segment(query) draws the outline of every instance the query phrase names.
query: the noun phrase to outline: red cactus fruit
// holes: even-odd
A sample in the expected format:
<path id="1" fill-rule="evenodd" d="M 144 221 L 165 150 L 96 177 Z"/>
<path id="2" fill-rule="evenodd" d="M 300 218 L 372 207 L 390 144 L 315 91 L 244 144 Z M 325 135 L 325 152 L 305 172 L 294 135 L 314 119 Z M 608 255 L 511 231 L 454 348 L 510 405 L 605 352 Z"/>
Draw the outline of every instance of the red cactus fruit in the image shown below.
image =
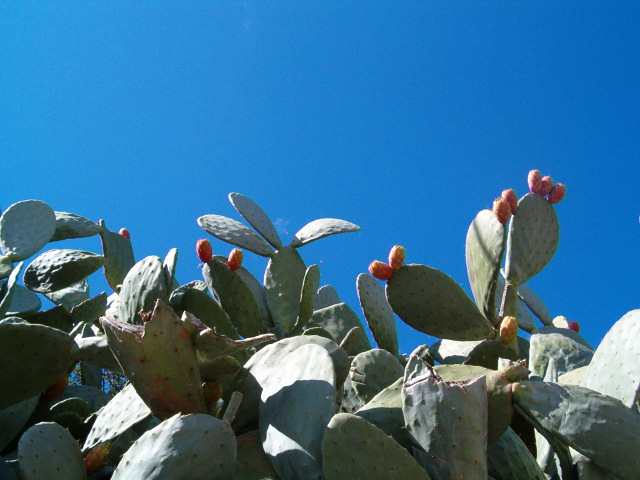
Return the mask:
<path id="1" fill-rule="evenodd" d="M 129 231 L 125 228 L 121 228 L 119 231 L 119 234 L 124 237 L 128 239 L 130 239 L 130 235 Z"/>
<path id="2" fill-rule="evenodd" d="M 543 176 L 541 180 L 541 189 L 540 194 L 544 196 L 546 196 L 551 190 L 553 186 L 553 179 L 549 176 Z"/>
<path id="3" fill-rule="evenodd" d="M 394 271 L 391 266 L 381 261 L 375 260 L 370 264 L 368 268 L 371 275 L 380 280 L 386 281 L 390 279 L 393 275 Z"/>
<path id="4" fill-rule="evenodd" d="M 64 375 L 57 380 L 45 390 L 44 396 L 47 401 L 51 402 L 59 398 L 63 393 L 66 389 L 68 385 L 68 376 Z"/>
<path id="5" fill-rule="evenodd" d="M 399 245 L 394 245 L 389 254 L 389 264 L 393 271 L 396 271 L 400 269 L 404 263 L 406 254 L 404 247 Z"/>
<path id="6" fill-rule="evenodd" d="M 504 190 L 501 195 L 507 202 L 509 204 L 511 211 L 512 215 L 516 212 L 517 208 L 517 203 L 518 201 L 517 196 L 514 190 L 512 189 L 507 189 L 509 190 Z"/>
<path id="7" fill-rule="evenodd" d="M 569 322 L 568 323 L 568 328 L 575 331 L 575 332 L 579 332 L 580 330 L 580 324 L 576 321 L 571 321 Z"/>
<path id="8" fill-rule="evenodd" d="M 196 244 L 196 251 L 199 258 L 203 263 L 208 263 L 212 258 L 212 248 L 209 240 L 205 239 L 199 239 Z"/>
<path id="9" fill-rule="evenodd" d="M 542 179 L 541 174 L 539 170 L 531 170 L 528 175 L 528 183 L 530 191 L 534 193 L 540 194 L 542 186 Z"/>
<path id="10" fill-rule="evenodd" d="M 233 248 L 228 257 L 227 264 L 228 268 L 233 271 L 239 269 L 242 264 L 243 258 L 243 254 L 242 250 Z"/>
<path id="11" fill-rule="evenodd" d="M 102 468 L 107 465 L 108 459 L 108 454 L 111 447 L 112 442 L 106 442 L 98 445 L 94 447 L 84 456 L 84 460 L 85 468 L 87 473 L 94 473 Z"/>
<path id="12" fill-rule="evenodd" d="M 505 316 L 502 320 L 500 327 L 500 338 L 504 344 L 508 344 L 512 342 L 517 336 L 518 330 L 518 325 L 516 317 L 512 316 Z"/>
<path id="13" fill-rule="evenodd" d="M 511 208 L 508 202 L 503 197 L 499 197 L 494 200 L 493 205 L 493 211 L 497 218 L 500 223 L 504 225 L 508 222 L 511 215 Z"/>
<path id="14" fill-rule="evenodd" d="M 566 193 L 566 189 L 565 185 L 561 183 L 558 183 L 553 186 L 547 198 L 551 204 L 556 204 L 560 202 L 564 197 Z"/>

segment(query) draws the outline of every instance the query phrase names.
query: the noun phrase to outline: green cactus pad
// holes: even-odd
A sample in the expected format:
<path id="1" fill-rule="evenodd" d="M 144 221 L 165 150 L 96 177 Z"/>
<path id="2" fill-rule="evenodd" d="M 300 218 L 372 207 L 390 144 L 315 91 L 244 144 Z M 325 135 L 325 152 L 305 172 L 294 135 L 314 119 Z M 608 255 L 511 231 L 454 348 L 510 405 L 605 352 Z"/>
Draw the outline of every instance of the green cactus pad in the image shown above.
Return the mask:
<path id="1" fill-rule="evenodd" d="M 90 386 L 69 384 L 59 399 L 61 401 L 67 398 L 81 398 L 89 404 L 90 408 L 93 413 L 97 412 L 113 398 L 113 395 L 108 394 L 101 390 Z"/>
<path id="2" fill-rule="evenodd" d="M 91 325 L 85 323 L 82 333 L 74 338 L 75 344 L 72 350 L 71 354 L 74 359 L 83 362 L 87 362 L 99 367 L 119 374 L 123 373 L 122 369 L 119 364 L 109 346 L 105 335 L 97 335 L 91 327 Z"/>
<path id="3" fill-rule="evenodd" d="M 493 302 L 496 290 L 496 285 L 506 245 L 506 230 L 505 225 L 501 224 L 492 210 L 481 210 L 473 221 L 468 230 L 466 240 L 466 262 L 470 285 L 478 307 L 488 321 L 494 324 L 497 318 Z"/>
<path id="4" fill-rule="evenodd" d="M 243 224 L 230 218 L 219 215 L 213 215 L 212 214 L 202 216 L 197 219 L 198 225 L 209 234 L 223 241 L 265 257 L 270 257 L 274 252 L 270 245 L 254 232 Z"/>
<path id="5" fill-rule="evenodd" d="M 31 290 L 41 293 L 54 292 L 76 284 L 102 267 L 104 263 L 104 257 L 94 253 L 84 251 L 67 249 L 52 249 L 38 256 L 26 269 L 23 278 L 24 285 Z"/>
<path id="6" fill-rule="evenodd" d="M 71 349 L 74 344 L 73 339 L 66 333 L 43 325 L 3 322 L 0 326 L 0 379 L 0 391 L 4 392 L 0 398 L 0 408 L 5 408 L 9 406 L 38 394 L 70 371 L 74 363 L 71 353 Z"/>
<path id="7" fill-rule="evenodd" d="M 552 318 L 546 306 L 534 291 L 526 284 L 522 284 L 518 286 L 518 295 L 520 298 L 534 314 L 544 325 L 548 326 L 552 324 Z"/>
<path id="8" fill-rule="evenodd" d="M 57 306 L 50 309 L 29 314 L 23 314 L 22 317 L 23 318 L 30 323 L 44 325 L 68 333 L 70 333 L 73 327 L 70 314 L 63 306 Z"/>
<path id="9" fill-rule="evenodd" d="M 404 368 L 397 358 L 386 350 L 380 349 L 374 349 L 360 353 L 353 358 L 349 375 L 355 391 L 360 400 L 363 405 L 367 403 L 381 391 L 399 378 L 403 376 Z"/>
<path id="10" fill-rule="evenodd" d="M 13 270 L 13 263 L 10 257 L 4 255 L 0 255 L 0 279 L 6 278 L 10 275 Z"/>
<path id="11" fill-rule="evenodd" d="M 14 267 L 6 282 L 4 282 L 0 288 L 0 318 L 1 318 L 7 315 L 10 308 L 14 293 L 19 285 L 16 282 L 23 265 L 23 261 Z"/>
<path id="12" fill-rule="evenodd" d="M 14 262 L 26 259 L 39 251 L 51 240 L 56 228 L 56 217 L 54 211 L 45 203 L 38 200 L 26 200 L 13 204 L 0 215 L 0 249 L 3 255 L 10 257 Z"/>
<path id="13" fill-rule="evenodd" d="M 640 355 L 640 308 L 629 312 L 616 322 L 603 339 L 597 349 L 590 363 L 582 385 L 586 387 L 614 397 L 619 399 L 626 405 L 631 408 L 638 403 L 640 396 L 640 363 L 638 359 Z"/>
<path id="14" fill-rule="evenodd" d="M 89 299 L 89 282 L 86 278 L 70 286 L 57 291 L 45 293 L 45 297 L 55 304 L 64 307 L 67 311 L 71 311 L 73 307 Z"/>
<path id="15" fill-rule="evenodd" d="M 236 377 L 230 387 L 229 391 L 238 391 L 243 394 L 243 399 L 233 424 L 235 431 L 244 431 L 257 427 L 258 417 L 258 408 L 263 387 L 274 372 L 283 367 L 285 356 L 304 345 L 312 344 L 320 346 L 325 349 L 333 361 L 335 374 L 334 384 L 341 386 L 347 378 L 350 364 L 347 354 L 336 342 L 320 336 L 310 335 L 304 335 L 287 338 L 266 346 L 253 355 Z"/>
<path id="16" fill-rule="evenodd" d="M 317 310 L 331 306 L 341 302 L 340 298 L 337 291 L 333 286 L 329 285 L 324 285 L 318 289 L 317 293 L 314 300 L 314 310 Z"/>
<path id="17" fill-rule="evenodd" d="M 303 335 L 313 335 L 320 336 L 326 338 L 335 342 L 336 340 L 328 331 L 321 327 L 311 327 L 309 328 L 305 328 L 302 334 Z"/>
<path id="18" fill-rule="evenodd" d="M 25 480 L 83 480 L 87 479 L 83 458 L 79 447 L 76 441 L 66 429 L 55 423 L 38 423 L 25 432 L 21 438 L 18 447 L 18 456 L 20 468 Z"/>
<path id="19" fill-rule="evenodd" d="M 148 256 L 134 265 L 127 274 L 123 282 L 119 297 L 118 317 L 120 321 L 137 325 L 143 324 L 139 311 L 149 312 L 153 309 L 155 302 L 159 299 L 168 304 L 168 295 L 163 264 L 161 259 L 156 256 Z"/>
<path id="20" fill-rule="evenodd" d="M 178 412 L 186 413 L 201 413 L 206 411 L 199 372 L 197 354 L 190 335 L 185 330 L 181 321 L 167 305 L 158 300 L 147 322 L 142 326 L 134 325 L 106 317 L 101 317 L 101 324 L 105 331 L 109 345 L 128 378 L 156 416 L 161 419 L 166 419 Z"/>
<path id="21" fill-rule="evenodd" d="M 237 193 L 230 193 L 228 197 L 230 201 L 235 208 L 256 231 L 276 249 L 280 249 L 282 244 L 278 234 L 273 224 L 268 216 L 260 206 L 244 195 Z"/>
<path id="22" fill-rule="evenodd" d="M 519 382 L 513 385 L 513 394 L 516 407 L 537 429 L 541 428 L 550 434 L 552 438 L 569 446 L 624 480 L 636 479 L 640 477 L 640 458 L 637 454 L 640 449 L 640 416 L 633 410 L 626 406 L 619 400 L 583 387 L 571 385 L 561 385 L 539 381 Z"/>
<path id="23" fill-rule="evenodd" d="M 504 434 L 496 441 L 488 445 L 488 473 L 496 480 L 531 480 L 537 478 L 541 480 L 546 478 L 543 472 L 534 458 L 518 435 L 509 427 Z"/>
<path id="24" fill-rule="evenodd" d="M 318 265 L 312 265 L 306 270 L 300 295 L 300 309 L 294 326 L 291 332 L 292 335 L 301 332 L 313 314 L 314 308 L 314 299 L 319 286 L 320 276 L 320 270 Z"/>
<path id="25" fill-rule="evenodd" d="M 342 390 L 339 403 L 340 403 L 340 412 L 347 413 L 354 413 L 362 407 L 364 403 L 358 396 L 355 390 L 354 385 L 350 377 L 347 377 L 344 382 L 342 386 Z"/>
<path id="26" fill-rule="evenodd" d="M 400 378 L 381 391 L 366 404 L 354 413 L 363 418 L 384 432 L 409 451 L 417 444 L 411 435 L 407 430 L 402 411 L 402 391 L 404 379 Z"/>
<path id="27" fill-rule="evenodd" d="M 83 446 L 83 450 L 88 450 L 101 443 L 113 440 L 128 430 L 149 420 L 152 416 L 152 412 L 135 390 L 132 384 L 128 384 L 103 407 L 100 411 L 88 434 Z"/>
<path id="28" fill-rule="evenodd" d="M 362 273 L 357 276 L 356 286 L 360 304 L 370 329 L 379 348 L 385 349 L 392 354 L 397 356 L 399 352 L 398 347 L 398 338 L 395 323 L 394 313 L 387 301 L 384 290 L 376 279 L 370 275 Z"/>
<path id="29" fill-rule="evenodd" d="M 234 478 L 236 458 L 236 440 L 232 430 L 226 422 L 205 414 L 197 414 L 182 416 L 177 414 L 142 435 L 123 456 L 111 479 L 116 480 L 156 480 L 179 479 L 200 480 L 230 480 Z"/>
<path id="30" fill-rule="evenodd" d="M 447 473 L 447 478 L 487 478 L 486 454 L 487 450 L 487 430 L 488 412 L 486 380 L 483 376 L 464 382 L 444 382 L 427 366 L 427 373 L 409 381 L 406 373 L 404 387 L 402 392 L 404 417 L 408 429 L 425 450 L 442 461 L 441 465 Z"/>
<path id="31" fill-rule="evenodd" d="M 203 266 L 202 271 L 203 277 L 210 291 L 219 298 L 222 306 L 240 335 L 244 337 L 250 337 L 266 332 L 270 323 L 270 318 L 266 303 L 264 290 L 258 281 L 243 266 L 235 271 L 230 271 L 226 265 L 226 257 L 214 256 L 212 260 Z"/>
<path id="32" fill-rule="evenodd" d="M 307 224 L 296 233 L 290 243 L 291 247 L 297 248 L 310 243 L 316 240 L 332 235 L 359 231 L 360 227 L 350 222 L 339 219 L 331 218 L 324 218 L 315 220 Z"/>
<path id="33" fill-rule="evenodd" d="M 531 379 L 541 379 L 545 377 L 547 366 L 550 358 L 554 358 L 558 376 L 575 369 L 589 364 L 594 356 L 593 348 L 575 331 L 565 328 L 560 328 L 549 326 L 534 331 L 530 339 L 530 346 L 528 367 L 531 371 Z M 609 369 L 607 375 L 612 375 Z"/>
<path id="34" fill-rule="evenodd" d="M 349 331 L 345 336 L 340 343 L 341 348 L 343 348 L 350 356 L 355 354 L 362 336 L 363 337 L 367 335 L 362 328 L 358 327 L 352 327 Z"/>
<path id="35" fill-rule="evenodd" d="M 353 480 L 404 480 L 408 479 L 427 480 L 431 478 L 428 474 L 406 450 L 382 431 L 359 416 L 343 413 L 339 413 L 333 417 L 329 423 L 322 442 L 323 462 L 323 467 L 326 480 L 342 480 L 346 478 Z"/>
<path id="36" fill-rule="evenodd" d="M 41 306 L 41 299 L 34 293 L 21 285 L 14 285 L 10 302 L 9 303 L 6 315 L 11 316 L 19 316 L 26 314 L 37 312 Z M 0 312 L 2 311 L 2 307 L 0 304 Z"/>
<path id="37" fill-rule="evenodd" d="M 474 303 L 454 280 L 439 270 L 424 265 L 409 264 L 396 271 L 387 283 L 386 290 L 387 299 L 394 312 L 406 323 L 417 330 L 432 336 L 454 340 L 477 340 L 494 337 L 496 332 Z"/>
<path id="38" fill-rule="evenodd" d="M 103 292 L 98 295 L 90 299 L 88 299 L 74 306 L 71 310 L 72 323 L 77 324 L 83 322 L 91 324 L 97 322 L 99 318 L 105 314 L 107 307 L 107 297 L 106 292 Z"/>
<path id="39" fill-rule="evenodd" d="M 204 292 L 199 288 L 199 284 L 191 281 L 190 283 L 180 287 L 173 291 L 170 299 L 170 303 L 173 309 L 179 313 L 186 311 L 192 314 L 205 324 L 209 328 L 213 329 L 216 333 L 221 334 L 233 339 L 240 339 L 238 332 L 227 314 L 219 303 L 208 294 L 205 282 L 198 282 L 204 286 Z"/>
<path id="40" fill-rule="evenodd" d="M 527 281 L 542 270 L 552 258 L 558 246 L 559 240 L 559 224 L 555 210 L 545 197 L 534 193 L 528 193 L 519 200 L 517 210 L 514 214 L 510 224 L 505 265 L 505 276 L 508 282 L 515 285 L 519 285 Z"/>
<path id="41" fill-rule="evenodd" d="M 55 215 L 56 225 L 54 233 L 50 240 L 50 242 L 72 239 L 90 237 L 99 234 L 101 230 L 101 228 L 98 224 L 78 215 L 72 213 L 55 211 Z"/>
<path id="42" fill-rule="evenodd" d="M 279 477 L 283 480 L 294 480 L 298 479 L 319 480 L 323 479 L 322 464 L 322 439 L 326 428 L 336 409 L 336 389 L 334 364 L 328 352 L 318 345 L 309 344 L 301 346 L 283 358 L 279 368 L 273 372 L 266 382 L 261 395 L 259 427 L 264 450 Z"/>
<path id="43" fill-rule="evenodd" d="M 39 396 L 32 397 L 0 410 L 0 442 L 0 451 L 4 450 L 5 448 L 24 427 L 34 411 L 38 403 Z"/>
<path id="44" fill-rule="evenodd" d="M 199 356 L 203 357 L 210 360 L 239 353 L 263 344 L 269 342 L 275 341 L 276 337 L 272 334 L 265 334 L 250 338 L 235 340 L 222 335 L 216 334 L 212 329 L 206 329 L 199 332 L 195 338 L 195 343 Z"/>
<path id="45" fill-rule="evenodd" d="M 174 282 L 176 282 L 175 277 L 175 272 L 177 267 L 178 255 L 178 248 L 172 248 L 167 254 L 163 262 L 163 266 L 165 275 L 165 280 L 168 292 L 171 292 L 173 290 Z"/>
<path id="46" fill-rule="evenodd" d="M 136 264 L 130 239 L 119 234 L 108 230 L 103 220 L 100 220 L 99 225 L 101 229 L 100 234 L 103 253 L 105 259 L 104 268 L 105 277 L 110 287 L 116 292 L 118 291 L 118 286 L 123 284 L 125 278 L 130 269 Z"/>
<path id="47" fill-rule="evenodd" d="M 315 311 L 307 325 L 309 327 L 319 326 L 325 329 L 335 338 L 342 341 L 352 328 L 358 327 L 364 330 L 364 326 L 355 312 L 345 303 L 341 303 L 319 310 Z M 370 343 L 366 336 L 361 336 L 353 352 L 355 354 L 372 349 Z"/>
<path id="48" fill-rule="evenodd" d="M 306 271 L 306 267 L 298 252 L 293 247 L 284 247 L 276 252 L 269 261 L 264 276 L 264 282 L 266 300 L 273 322 L 288 331 L 292 329 L 296 322 L 300 309 L 300 297 Z"/>

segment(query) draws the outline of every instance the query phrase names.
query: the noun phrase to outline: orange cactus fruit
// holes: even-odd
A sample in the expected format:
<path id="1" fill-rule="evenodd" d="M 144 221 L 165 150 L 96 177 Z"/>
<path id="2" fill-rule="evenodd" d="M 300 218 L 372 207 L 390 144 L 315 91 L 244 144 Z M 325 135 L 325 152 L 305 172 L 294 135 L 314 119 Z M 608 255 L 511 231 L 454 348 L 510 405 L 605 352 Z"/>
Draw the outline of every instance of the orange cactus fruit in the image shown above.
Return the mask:
<path id="1" fill-rule="evenodd" d="M 368 268 L 371 275 L 380 280 L 386 281 L 390 279 L 393 275 L 394 271 L 391 266 L 381 261 L 375 260 L 370 264 Z"/>
<path id="2" fill-rule="evenodd" d="M 227 264 L 228 268 L 233 271 L 237 270 L 241 267 L 243 259 L 243 254 L 242 250 L 233 248 L 228 257 Z"/>
<path id="3" fill-rule="evenodd" d="M 541 174 L 539 170 L 531 170 L 528 175 L 528 183 L 530 191 L 534 193 L 540 194 L 542 187 L 542 178 Z"/>
<path id="4" fill-rule="evenodd" d="M 517 336 L 518 330 L 518 325 L 516 317 L 512 316 L 505 316 L 502 320 L 500 327 L 500 338 L 504 344 L 508 344 L 512 342 Z"/>
<path id="5" fill-rule="evenodd" d="M 209 240 L 205 239 L 199 239 L 196 244 L 196 252 L 200 260 L 204 263 L 208 263 L 212 258 L 212 248 Z"/>
<path id="6" fill-rule="evenodd" d="M 124 237 L 128 239 L 132 238 L 130 236 L 130 235 L 129 231 L 125 228 L 121 228 L 119 231 L 119 234 Z"/>
<path id="7" fill-rule="evenodd" d="M 517 209 L 517 205 L 518 201 L 516 193 L 513 189 L 507 189 L 502 192 L 501 197 L 505 199 L 509 205 L 512 214 L 516 214 L 515 213 Z"/>
<path id="8" fill-rule="evenodd" d="M 404 247 L 399 245 L 394 245 L 389 254 L 389 265 L 394 272 L 400 269 L 404 263 L 406 255 Z"/>
<path id="9" fill-rule="evenodd" d="M 94 447 L 84 456 L 84 460 L 85 468 L 87 473 L 94 473 L 102 468 L 107 465 L 108 459 L 108 454 L 112 444 L 111 442 L 106 442 L 98 445 Z"/>
<path id="10" fill-rule="evenodd" d="M 551 204 L 556 204 L 560 202 L 564 198 L 566 193 L 566 189 L 565 185 L 561 183 L 556 183 L 551 190 L 547 198 Z"/>
<path id="11" fill-rule="evenodd" d="M 511 208 L 507 200 L 506 201 L 503 197 L 499 197 L 494 200 L 493 207 L 493 211 L 499 222 L 504 225 L 508 222 L 511 215 Z"/>

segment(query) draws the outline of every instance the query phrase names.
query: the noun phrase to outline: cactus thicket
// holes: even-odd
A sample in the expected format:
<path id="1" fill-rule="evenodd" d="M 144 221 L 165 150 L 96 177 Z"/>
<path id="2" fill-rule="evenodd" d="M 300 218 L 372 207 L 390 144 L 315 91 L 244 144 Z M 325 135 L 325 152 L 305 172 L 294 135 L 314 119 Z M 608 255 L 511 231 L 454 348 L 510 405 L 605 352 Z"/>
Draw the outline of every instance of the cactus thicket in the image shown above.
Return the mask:
<path id="1" fill-rule="evenodd" d="M 632 310 L 615 324 L 595 351 L 578 332 L 579 325 L 558 315 L 554 320 L 544 303 L 526 283 L 548 265 L 559 245 L 560 231 L 555 205 L 565 196 L 565 186 L 533 169 L 527 178 L 530 192 L 518 200 L 513 189 L 504 190 L 491 209 L 481 210 L 468 227 L 465 252 L 472 299 L 453 278 L 436 268 L 406 261 L 405 247 L 393 246 L 388 264 L 375 260 L 355 281 L 364 322 L 331 285 L 321 285 L 319 265 L 306 266 L 299 249 L 330 235 L 359 231 L 360 227 L 342 219 L 324 218 L 307 223 L 284 245 L 267 213 L 249 197 L 233 192 L 228 199 L 248 224 L 217 214 L 204 214 L 196 221 L 206 233 L 235 247 L 227 257 L 215 254 L 208 239 L 197 240 L 193 262 L 201 261 L 202 278 L 180 284 L 176 278 L 177 248 L 136 261 L 129 231 L 109 232 L 103 220 L 95 223 L 79 215 L 55 211 L 44 202 L 29 199 L 9 206 L 0 217 L 0 477 L 20 479 L 122 479 L 355 480 L 552 479 L 575 480 L 583 478 L 635 480 L 640 478 L 640 419 L 638 412 L 640 385 L 640 310 Z M 396 324 L 398 318 L 419 332 L 438 338 L 435 343 L 418 347 L 409 356 L 400 354 Z M 52 242 L 99 236 L 100 253 L 45 247 Z M 263 276 L 258 278 L 241 265 L 246 251 L 269 259 Z M 112 292 L 90 297 L 87 277 L 101 268 Z M 127 385 L 116 395 L 101 390 L 104 372 L 125 376 Z M 66 385 L 73 369 L 81 373 L 75 383 Z M 41 311 L 42 298 L 56 305 Z"/>

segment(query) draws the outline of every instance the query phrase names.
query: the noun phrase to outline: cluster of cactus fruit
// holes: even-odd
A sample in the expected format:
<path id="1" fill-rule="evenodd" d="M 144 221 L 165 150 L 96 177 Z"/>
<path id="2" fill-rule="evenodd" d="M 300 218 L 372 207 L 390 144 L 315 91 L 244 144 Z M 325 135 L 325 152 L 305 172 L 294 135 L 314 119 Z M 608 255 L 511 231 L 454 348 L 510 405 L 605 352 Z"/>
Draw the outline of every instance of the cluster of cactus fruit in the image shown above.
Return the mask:
<path id="1" fill-rule="evenodd" d="M 0 217 L 0 442 L 0 478 L 12 480 L 151 479 L 327 480 L 428 479 L 530 480 L 535 479 L 640 479 L 640 361 L 640 310 L 631 311 L 615 323 L 596 351 L 578 334 L 579 326 L 563 317 L 552 318 L 543 301 L 525 284 L 548 264 L 559 244 L 559 227 L 554 205 L 563 198 L 565 187 L 533 170 L 529 175 L 530 191 L 516 202 L 514 190 L 506 190 L 491 210 L 482 210 L 471 223 L 466 240 L 466 261 L 473 299 L 447 274 L 423 264 L 405 264 L 405 248 L 393 246 L 387 263 L 376 261 L 357 277 L 356 288 L 365 323 L 329 284 L 321 287 L 319 266 L 306 266 L 297 249 L 326 236 L 360 230 L 356 224 L 328 217 L 308 223 L 284 246 L 267 214 L 249 198 L 232 192 L 230 202 L 255 231 L 232 218 L 208 214 L 197 219 L 203 231 L 236 247 L 228 257 L 214 255 L 209 240 L 196 241 L 203 278 L 180 285 L 175 276 L 178 251 L 172 248 L 164 259 L 153 255 L 136 262 L 128 231 L 110 232 L 103 221 L 96 223 L 72 213 L 56 212 L 43 202 L 29 199 L 10 206 Z M 23 263 L 50 242 L 95 236 L 101 238 L 102 254 L 70 249 L 51 249 L 34 257 L 18 283 Z M 439 339 L 431 345 L 422 345 L 407 356 L 399 353 L 396 316 L 418 331 Z M 104 369 L 127 377 L 127 386 L 114 396 L 101 391 L 99 380 Z M 243 249 L 268 259 L 262 283 L 241 265 Z M 90 297 L 87 277 L 102 268 L 112 293 Z M 67 384 L 69 373 L 80 365 L 81 384 Z M 56 305 L 41 311 L 41 295 Z"/>

